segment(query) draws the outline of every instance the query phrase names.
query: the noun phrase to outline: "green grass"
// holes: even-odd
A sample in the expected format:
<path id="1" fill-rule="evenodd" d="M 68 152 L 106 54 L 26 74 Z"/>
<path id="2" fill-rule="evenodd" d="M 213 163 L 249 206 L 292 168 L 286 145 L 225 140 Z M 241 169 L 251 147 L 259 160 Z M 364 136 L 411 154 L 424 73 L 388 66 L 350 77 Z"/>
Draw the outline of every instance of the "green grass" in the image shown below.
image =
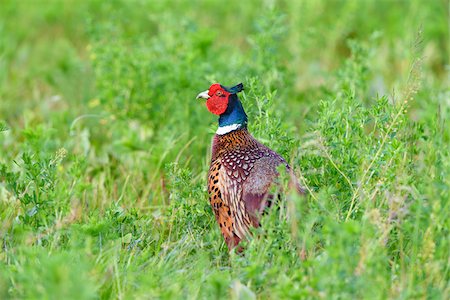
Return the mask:
<path id="1" fill-rule="evenodd" d="M 66 1 L 3 1 L 0 8 L 0 299 L 200 299 L 204 298 L 261 299 L 445 299 L 450 297 L 449 273 L 450 123 L 448 1 L 177 1 Z M 241 256 L 227 251 L 207 199 L 206 184 L 211 139 L 218 122 L 195 96 L 217 81 L 229 86 L 242 81 L 246 88 L 241 97 L 250 119 L 250 131 L 260 140 L 286 157 L 308 190 L 307 198 L 288 195 L 284 205 L 268 214 Z"/>

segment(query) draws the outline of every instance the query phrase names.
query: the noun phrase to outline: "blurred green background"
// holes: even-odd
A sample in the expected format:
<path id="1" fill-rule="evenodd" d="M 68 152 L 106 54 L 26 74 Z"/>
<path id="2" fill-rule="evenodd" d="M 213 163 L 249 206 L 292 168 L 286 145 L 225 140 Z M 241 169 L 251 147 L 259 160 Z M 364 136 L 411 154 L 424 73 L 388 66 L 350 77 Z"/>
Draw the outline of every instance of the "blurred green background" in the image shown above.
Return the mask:
<path id="1" fill-rule="evenodd" d="M 0 1 L 0 239 L 0 298 L 55 299 L 223 298 L 250 299 L 255 298 L 445 298 L 449 296 L 448 228 L 450 111 L 449 70 L 449 2 L 444 0 L 416 1 L 36 1 Z M 249 243 L 246 256 L 228 255 L 207 200 L 206 183 L 211 138 L 217 128 L 217 119 L 194 97 L 215 81 L 230 86 L 242 81 L 246 89 L 241 97 L 250 119 L 249 130 L 260 140 L 282 154 L 292 164 L 310 191 L 306 200 L 293 197 L 285 212 L 290 218 L 274 213 L 267 217 L 267 231 Z"/>

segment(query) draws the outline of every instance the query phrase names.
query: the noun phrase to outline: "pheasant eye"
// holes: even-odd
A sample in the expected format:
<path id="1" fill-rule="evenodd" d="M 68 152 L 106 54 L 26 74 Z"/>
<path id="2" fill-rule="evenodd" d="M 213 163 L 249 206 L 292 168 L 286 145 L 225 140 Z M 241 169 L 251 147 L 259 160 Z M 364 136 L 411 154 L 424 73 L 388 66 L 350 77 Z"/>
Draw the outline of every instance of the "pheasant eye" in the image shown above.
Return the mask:
<path id="1" fill-rule="evenodd" d="M 216 93 L 216 96 L 222 96 L 223 94 L 224 93 L 220 90 L 219 89 Z"/>

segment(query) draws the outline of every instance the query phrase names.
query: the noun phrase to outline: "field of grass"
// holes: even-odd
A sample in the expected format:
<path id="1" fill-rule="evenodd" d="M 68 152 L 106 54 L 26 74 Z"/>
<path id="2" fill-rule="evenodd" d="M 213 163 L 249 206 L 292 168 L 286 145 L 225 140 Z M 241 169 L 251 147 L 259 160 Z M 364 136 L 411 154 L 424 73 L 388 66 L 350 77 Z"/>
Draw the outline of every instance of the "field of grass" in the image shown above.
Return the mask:
<path id="1" fill-rule="evenodd" d="M 80 1 L 0 0 L 0 299 L 422 299 L 448 299 L 450 295 L 450 95 L 449 2 L 445 0 L 415 1 L 362 0 L 358 1 Z M 283 205 L 267 214 L 243 255 L 228 252 L 207 199 L 206 178 L 210 156 L 210 143 L 218 121 L 195 96 L 215 81 L 229 86 L 243 81 L 246 90 L 240 96 L 249 116 L 249 129 L 255 137 L 286 157 L 309 192 L 305 198 L 287 194 Z"/>

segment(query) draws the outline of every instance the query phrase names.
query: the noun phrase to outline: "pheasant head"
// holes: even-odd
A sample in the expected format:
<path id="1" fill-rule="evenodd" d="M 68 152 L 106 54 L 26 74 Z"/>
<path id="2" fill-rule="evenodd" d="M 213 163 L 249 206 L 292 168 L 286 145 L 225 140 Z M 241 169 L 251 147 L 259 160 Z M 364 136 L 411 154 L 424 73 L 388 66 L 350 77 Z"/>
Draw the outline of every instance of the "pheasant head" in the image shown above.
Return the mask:
<path id="1" fill-rule="evenodd" d="M 218 83 L 216 83 L 211 85 L 209 89 L 199 94 L 196 98 L 206 99 L 206 105 L 209 111 L 214 114 L 219 116 L 219 127 L 216 133 L 220 135 L 227 133 L 240 128 L 246 127 L 248 118 L 238 97 L 237 93 L 241 92 L 244 88 L 242 82 L 232 87 L 226 87 Z"/>

